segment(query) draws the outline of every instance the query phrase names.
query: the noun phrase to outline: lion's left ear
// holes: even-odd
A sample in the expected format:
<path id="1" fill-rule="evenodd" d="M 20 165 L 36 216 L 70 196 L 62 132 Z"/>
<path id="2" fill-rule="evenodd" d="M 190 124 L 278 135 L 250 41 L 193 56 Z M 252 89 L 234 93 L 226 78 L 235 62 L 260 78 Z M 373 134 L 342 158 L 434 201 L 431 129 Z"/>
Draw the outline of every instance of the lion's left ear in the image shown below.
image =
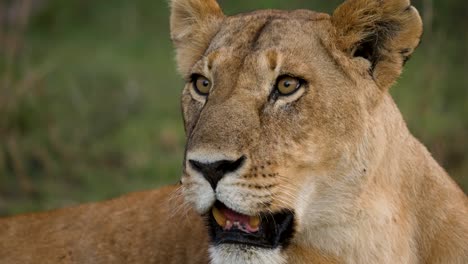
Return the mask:
<path id="1" fill-rule="evenodd" d="M 422 33 L 422 22 L 418 12 L 411 4 L 409 0 L 348 0 L 335 10 L 332 17 L 332 21 L 335 31 L 335 39 L 338 48 L 345 52 L 350 56 L 355 57 L 362 57 L 370 61 L 371 65 L 371 72 L 374 79 L 381 88 L 386 89 L 391 86 L 401 73 L 403 66 L 419 43 Z"/>

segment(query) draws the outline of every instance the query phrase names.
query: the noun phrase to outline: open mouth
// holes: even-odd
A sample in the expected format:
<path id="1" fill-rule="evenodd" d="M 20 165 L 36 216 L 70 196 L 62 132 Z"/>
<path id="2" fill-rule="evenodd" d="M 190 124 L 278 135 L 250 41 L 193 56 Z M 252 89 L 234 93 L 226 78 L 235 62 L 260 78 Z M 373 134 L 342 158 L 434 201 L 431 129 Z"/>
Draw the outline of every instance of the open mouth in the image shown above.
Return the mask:
<path id="1" fill-rule="evenodd" d="M 293 234 L 294 215 L 291 210 L 286 210 L 273 214 L 269 213 L 261 214 L 257 216 L 250 216 L 241 214 L 230 209 L 217 200 L 208 217 L 208 223 L 213 244 L 217 245 L 225 243 L 237 244 L 241 244 L 265 248 L 276 248 L 279 246 L 287 246 Z"/>

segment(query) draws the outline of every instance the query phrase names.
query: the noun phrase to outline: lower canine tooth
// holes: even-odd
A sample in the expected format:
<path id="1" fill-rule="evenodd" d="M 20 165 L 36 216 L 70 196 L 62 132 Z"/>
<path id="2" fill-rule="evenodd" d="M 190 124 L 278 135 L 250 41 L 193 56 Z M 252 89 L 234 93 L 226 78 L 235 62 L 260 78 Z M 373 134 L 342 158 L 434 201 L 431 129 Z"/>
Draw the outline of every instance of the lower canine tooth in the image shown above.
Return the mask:
<path id="1" fill-rule="evenodd" d="M 258 228 L 260 224 L 260 217 L 258 216 L 251 216 L 249 220 L 249 223 L 250 227 L 254 228 Z"/>
<path id="2" fill-rule="evenodd" d="M 215 207 L 213 207 L 212 212 L 214 218 L 218 225 L 222 226 L 220 227 L 225 227 L 226 223 L 226 217 Z"/>

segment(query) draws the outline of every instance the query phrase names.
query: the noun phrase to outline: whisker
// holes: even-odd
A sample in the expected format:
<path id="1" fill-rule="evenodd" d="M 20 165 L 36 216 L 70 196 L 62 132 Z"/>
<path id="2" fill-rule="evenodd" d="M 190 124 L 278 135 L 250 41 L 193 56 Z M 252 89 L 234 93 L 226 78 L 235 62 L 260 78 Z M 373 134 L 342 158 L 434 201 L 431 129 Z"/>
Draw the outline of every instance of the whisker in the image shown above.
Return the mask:
<path id="1" fill-rule="evenodd" d="M 189 210 L 191 209 L 189 203 L 184 199 L 183 186 L 180 186 L 170 195 L 169 202 L 170 205 L 173 210 L 171 210 L 171 217 L 182 216 L 186 221 L 187 219 Z"/>
<path id="2" fill-rule="evenodd" d="M 277 174 L 276 179 L 282 180 L 285 184 L 286 183 L 298 188 L 302 188 L 301 187 L 299 184 L 292 182 L 290 178 L 280 175 L 278 175 Z"/>

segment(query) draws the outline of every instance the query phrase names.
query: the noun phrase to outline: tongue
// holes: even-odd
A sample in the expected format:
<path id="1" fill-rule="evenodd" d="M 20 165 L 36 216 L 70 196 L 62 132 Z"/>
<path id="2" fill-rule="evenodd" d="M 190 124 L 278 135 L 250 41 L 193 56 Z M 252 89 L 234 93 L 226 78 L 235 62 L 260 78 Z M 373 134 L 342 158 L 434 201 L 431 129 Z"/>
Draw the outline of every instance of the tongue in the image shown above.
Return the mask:
<path id="1" fill-rule="evenodd" d="M 235 221 L 242 223 L 249 223 L 249 216 L 238 213 L 226 207 L 220 209 L 223 214 L 224 214 L 226 218 L 232 222 L 237 222 Z"/>
<path id="2" fill-rule="evenodd" d="M 259 229 L 258 224 L 255 226 L 251 226 L 251 217 L 249 216 L 238 213 L 226 207 L 222 207 L 224 208 L 220 208 L 221 213 L 225 216 L 226 220 L 226 223 L 224 227 L 225 230 L 229 230 L 235 227 L 240 230 L 249 233 L 257 232 Z"/>

